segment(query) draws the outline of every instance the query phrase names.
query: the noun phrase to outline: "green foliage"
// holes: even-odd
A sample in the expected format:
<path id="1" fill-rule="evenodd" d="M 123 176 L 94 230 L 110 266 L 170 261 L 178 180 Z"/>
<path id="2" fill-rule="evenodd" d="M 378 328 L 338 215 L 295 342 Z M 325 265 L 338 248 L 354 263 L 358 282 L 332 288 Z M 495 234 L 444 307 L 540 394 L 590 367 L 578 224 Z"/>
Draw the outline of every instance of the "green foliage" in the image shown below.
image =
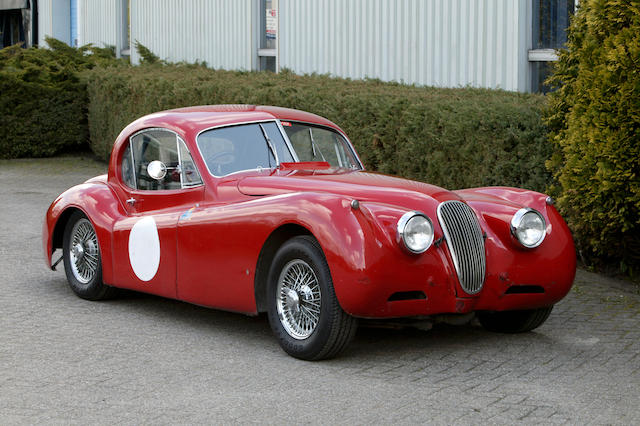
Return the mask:
<path id="1" fill-rule="evenodd" d="M 135 47 L 137 52 L 140 56 L 140 63 L 143 65 L 162 63 L 163 61 L 155 54 L 148 48 L 140 43 L 137 39 L 135 42 Z"/>
<path id="2" fill-rule="evenodd" d="M 0 50 L 0 133 L 0 158 L 11 158 L 31 156 L 50 156 L 62 151 L 76 149 L 87 143 L 88 133 L 86 114 L 87 97 L 86 92 L 86 84 L 80 79 L 80 72 L 92 68 L 97 65 L 117 64 L 113 48 L 99 48 L 88 45 L 80 48 L 73 48 L 58 40 L 47 38 L 49 49 L 41 49 L 35 48 L 23 49 L 16 45 Z"/>
<path id="3" fill-rule="evenodd" d="M 636 0 L 582 0 L 569 29 L 568 50 L 562 52 L 549 83 L 559 89 L 550 96 L 549 110 L 546 117 L 555 151 L 548 165 L 558 182 L 554 190 L 558 197 L 558 204 L 574 233 L 580 250 L 585 258 L 618 264 L 623 272 L 632 273 L 640 265 L 640 3 Z"/>
<path id="4" fill-rule="evenodd" d="M 341 126 L 350 137 L 367 168 L 454 188 L 487 185 L 505 185 L 544 190 L 551 176 L 543 164 L 551 155 L 541 118 L 541 109 L 545 102 L 543 96 L 482 89 L 448 89 L 417 87 L 371 80 L 355 81 L 319 75 L 299 76 L 285 70 L 279 74 L 214 70 L 195 65 L 149 65 L 124 69 L 96 68 L 88 73 L 89 107 L 89 121 L 92 149 L 101 158 L 108 158 L 112 144 L 121 129 L 134 119 L 155 111 L 193 105 L 238 103 L 285 106 L 312 112 L 326 117 Z"/>

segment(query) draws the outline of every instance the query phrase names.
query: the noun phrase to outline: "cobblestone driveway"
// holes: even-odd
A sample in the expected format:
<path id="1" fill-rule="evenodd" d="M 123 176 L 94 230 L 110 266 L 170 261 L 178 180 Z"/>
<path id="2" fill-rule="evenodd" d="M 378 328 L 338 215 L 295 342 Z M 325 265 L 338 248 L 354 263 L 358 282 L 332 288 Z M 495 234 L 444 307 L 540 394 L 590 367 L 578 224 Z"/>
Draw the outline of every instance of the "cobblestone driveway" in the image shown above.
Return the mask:
<path id="1" fill-rule="evenodd" d="M 640 296 L 635 286 L 579 270 L 574 290 L 556 308 L 547 322 L 535 332 L 518 335 L 495 335 L 473 325 L 459 326 L 437 325 L 430 331 L 362 328 L 348 351 L 339 359 L 315 363 L 299 361 L 285 355 L 278 346 L 264 317 L 252 318 L 131 292 L 116 300 L 96 303 L 79 299 L 68 289 L 63 271 L 51 272 L 44 267 L 41 251 L 41 224 L 46 207 L 60 191 L 102 171 L 103 165 L 76 159 L 56 159 L 44 161 L 0 161 L 0 424 L 69 423 L 220 423 L 224 422 L 297 423 L 501 423 L 640 424 Z"/>

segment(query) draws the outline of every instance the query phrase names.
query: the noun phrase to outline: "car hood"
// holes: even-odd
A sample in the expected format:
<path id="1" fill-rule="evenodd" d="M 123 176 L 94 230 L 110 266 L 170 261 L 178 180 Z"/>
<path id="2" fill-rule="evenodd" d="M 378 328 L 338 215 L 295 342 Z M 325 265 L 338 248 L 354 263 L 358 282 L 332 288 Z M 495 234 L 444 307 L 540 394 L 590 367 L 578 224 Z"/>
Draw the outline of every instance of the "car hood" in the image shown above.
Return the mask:
<path id="1" fill-rule="evenodd" d="M 267 176 L 252 176 L 241 179 L 238 183 L 238 188 L 243 194 L 255 196 L 276 195 L 294 192 L 326 192 L 356 199 L 360 201 L 381 202 L 410 208 L 419 209 L 427 199 L 438 203 L 448 200 L 460 200 L 461 198 L 455 193 L 433 185 L 376 173 L 353 171 L 341 173 L 316 173 L 298 173 L 278 174 Z"/>

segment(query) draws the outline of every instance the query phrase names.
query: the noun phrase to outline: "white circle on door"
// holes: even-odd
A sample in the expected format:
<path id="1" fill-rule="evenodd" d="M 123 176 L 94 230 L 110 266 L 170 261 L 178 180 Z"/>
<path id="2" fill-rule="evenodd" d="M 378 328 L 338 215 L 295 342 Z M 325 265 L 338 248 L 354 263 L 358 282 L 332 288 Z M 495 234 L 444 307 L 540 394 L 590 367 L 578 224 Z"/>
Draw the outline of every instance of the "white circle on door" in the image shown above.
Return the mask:
<path id="1" fill-rule="evenodd" d="M 160 243 L 156 223 L 153 217 L 149 216 L 141 219 L 134 224 L 129 236 L 128 246 L 130 263 L 135 274 L 141 281 L 150 281 L 156 274 L 159 266 L 160 258 Z"/>

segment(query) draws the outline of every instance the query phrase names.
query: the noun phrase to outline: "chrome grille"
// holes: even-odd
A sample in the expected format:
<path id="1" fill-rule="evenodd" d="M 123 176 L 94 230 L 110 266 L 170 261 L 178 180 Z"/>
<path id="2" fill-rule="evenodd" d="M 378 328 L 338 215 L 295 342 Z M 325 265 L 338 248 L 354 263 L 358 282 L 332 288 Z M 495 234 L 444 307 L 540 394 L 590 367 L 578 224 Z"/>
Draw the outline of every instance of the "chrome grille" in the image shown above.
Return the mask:
<path id="1" fill-rule="evenodd" d="M 485 255 L 483 234 L 475 214 L 469 206 L 459 201 L 445 201 L 438 206 L 437 215 L 448 245 L 460 283 L 465 292 L 469 294 L 476 294 L 482 289 L 485 275 Z"/>

